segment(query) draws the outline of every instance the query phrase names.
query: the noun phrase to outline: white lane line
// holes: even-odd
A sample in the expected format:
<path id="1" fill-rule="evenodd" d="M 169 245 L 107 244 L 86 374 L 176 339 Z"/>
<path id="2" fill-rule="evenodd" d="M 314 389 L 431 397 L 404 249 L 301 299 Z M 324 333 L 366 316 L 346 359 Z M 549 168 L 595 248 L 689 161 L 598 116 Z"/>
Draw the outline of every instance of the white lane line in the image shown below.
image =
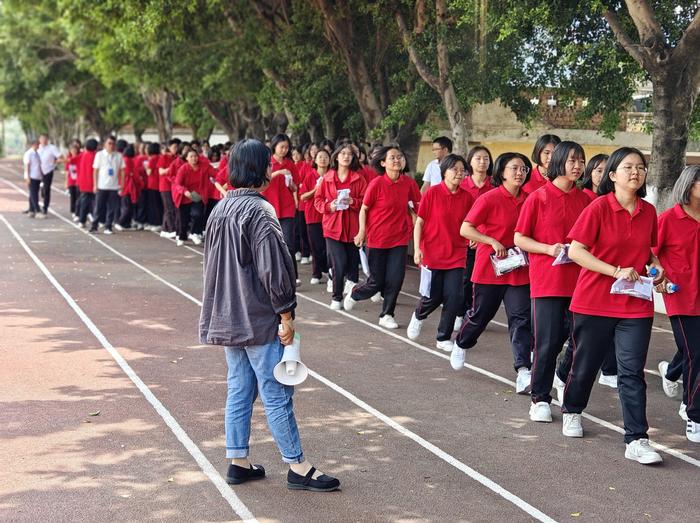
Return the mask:
<path id="1" fill-rule="evenodd" d="M 449 361 L 449 356 L 431 349 L 409 339 L 343 311 L 333 311 L 402 341 L 418 349 Z M 201 302 L 126 256 L 117 251 L 110 246 L 94 236 L 89 236 L 125 260 L 131 263 L 195 303 L 201 306 Z M 690 464 L 700 468 L 700 461 L 679 451 L 658 443 L 650 443 L 656 449 L 667 453 Z M 501 376 L 487 370 L 465 363 L 465 367 L 478 373 L 505 384 L 515 387 L 515 383 Z M 583 412 L 583 417 L 620 434 L 624 434 L 624 429 L 607 421 Z M 300 297 L 330 310 L 329 305 L 307 296 L 302 293 L 296 292 Z M 72 222 L 50 209 L 50 212 L 80 231 L 85 232 Z M 1 178 L 4 182 L 14 187 L 21 192 L 25 193 L 13 183 Z M 553 404 L 560 406 L 557 401 L 553 399 Z M 649 371 L 650 375 L 655 372 Z"/>
<path id="2" fill-rule="evenodd" d="M 512 503 L 532 517 L 542 522 L 555 523 L 553 519 L 517 496 L 459 460 L 361 400 L 345 389 L 310 369 L 309 373 L 316 379 L 352 402 L 401 434 L 417 443 L 422 447 L 503 498 Z M 143 386 L 158 404 L 170 417 L 191 444 L 199 451 L 195 444 L 188 437 L 164 407 L 143 383 L 97 328 L 55 279 L 14 230 L 4 217 L 0 214 L 0 219 L 4 221 L 33 259 L 97 338 L 110 353 L 144 394 L 139 383 Z M 177 291 L 199 306 L 203 305 L 200 301 L 149 271 L 149 275 L 154 276 L 158 281 Z M 124 260 L 143 270 L 144 267 L 110 247 L 110 251 L 117 253 Z M 90 236 L 101 244 L 107 246 L 97 238 Z M 70 220 L 64 219 L 70 225 L 75 226 Z M 147 397 L 158 412 L 158 407 Z M 202 454 L 202 459 L 206 459 Z"/>
<path id="3" fill-rule="evenodd" d="M 420 300 L 420 296 L 408 293 L 404 291 L 400 291 L 400 293 L 408 297 L 418 300 Z M 508 325 L 504 323 L 494 320 L 492 320 L 489 322 L 502 327 L 508 328 Z M 502 307 L 502 305 L 498 307 Z M 409 267 L 411 266 L 406 266 Z"/>
<path id="4" fill-rule="evenodd" d="M 209 461 L 168 410 L 152 392 L 77 303 L 56 279 L 41 260 L 36 255 L 5 217 L 0 213 L 0 219 L 6 226 L 28 255 L 103 347 L 112 357 L 122 370 L 135 385 L 196 462 L 204 473 L 214 485 L 236 514 L 245 522 L 253 523 L 258 521 Z"/>

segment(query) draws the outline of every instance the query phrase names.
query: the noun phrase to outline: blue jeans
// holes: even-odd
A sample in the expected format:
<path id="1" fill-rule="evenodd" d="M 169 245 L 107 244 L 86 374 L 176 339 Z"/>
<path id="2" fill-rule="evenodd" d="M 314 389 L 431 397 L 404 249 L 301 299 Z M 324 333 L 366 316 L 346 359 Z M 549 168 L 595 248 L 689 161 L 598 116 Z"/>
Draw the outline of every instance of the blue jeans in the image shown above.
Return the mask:
<path id="1" fill-rule="evenodd" d="M 299 434 L 293 410 L 293 387 L 283 385 L 274 379 L 273 368 L 282 359 L 283 347 L 278 338 L 269 344 L 243 347 L 225 347 L 225 351 L 228 368 L 227 383 L 228 388 L 225 412 L 226 458 L 246 458 L 249 453 L 249 442 L 253 405 L 258 393 L 264 406 L 269 428 L 285 463 L 300 463 L 304 461 Z"/>

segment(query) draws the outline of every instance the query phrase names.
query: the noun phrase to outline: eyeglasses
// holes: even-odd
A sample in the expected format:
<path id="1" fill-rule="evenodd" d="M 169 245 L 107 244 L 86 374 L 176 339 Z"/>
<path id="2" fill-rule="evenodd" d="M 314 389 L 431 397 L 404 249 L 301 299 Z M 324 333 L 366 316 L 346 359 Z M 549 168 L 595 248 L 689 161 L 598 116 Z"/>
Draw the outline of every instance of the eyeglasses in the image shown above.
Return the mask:
<path id="1" fill-rule="evenodd" d="M 523 174 L 527 174 L 530 172 L 530 168 L 526 166 L 519 166 L 516 165 L 512 166 L 507 166 L 507 170 L 508 169 L 513 172 L 519 172 Z"/>
<path id="2" fill-rule="evenodd" d="M 618 168 L 620 169 L 626 174 L 632 174 L 635 170 L 639 173 L 641 173 L 645 175 L 647 174 L 648 170 L 645 166 L 641 165 L 636 166 L 630 165 L 623 165 Z"/>
<path id="3" fill-rule="evenodd" d="M 466 172 L 466 170 L 464 169 L 448 169 L 445 173 L 450 172 L 457 175 L 463 176 Z"/>

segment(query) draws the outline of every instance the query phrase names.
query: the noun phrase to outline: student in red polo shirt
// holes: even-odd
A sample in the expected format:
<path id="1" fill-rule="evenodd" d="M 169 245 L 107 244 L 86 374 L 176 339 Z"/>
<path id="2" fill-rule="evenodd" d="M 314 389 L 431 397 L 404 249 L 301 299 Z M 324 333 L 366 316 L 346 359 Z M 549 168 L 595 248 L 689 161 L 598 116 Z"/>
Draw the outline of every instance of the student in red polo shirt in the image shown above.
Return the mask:
<path id="1" fill-rule="evenodd" d="M 121 198 L 121 203 L 120 216 L 114 226 L 116 230 L 131 229 L 132 219 L 135 213 L 139 196 L 144 187 L 142 178 L 137 175 L 134 160 L 136 155 L 134 146 L 130 144 L 125 149 L 123 153 L 124 171 L 124 185 L 120 194 Z"/>
<path id="2" fill-rule="evenodd" d="M 582 181 L 583 192 L 588 195 L 591 200 L 595 200 L 599 196 L 597 191 L 603 176 L 606 162 L 609 158 L 609 156 L 605 154 L 597 154 L 590 159 L 586 167 Z"/>
<path id="3" fill-rule="evenodd" d="M 331 156 L 331 170 L 324 175 L 314 195 L 314 208 L 322 214 L 322 227 L 333 272 L 333 287 L 331 309 L 340 311 L 345 287 L 345 278 L 351 286 L 358 281 L 359 253 L 354 241 L 359 229 L 359 219 L 358 215 L 366 188 L 366 183 L 358 171 L 359 161 L 352 148 L 346 144 L 338 147 Z M 340 199 L 338 192 L 343 190 L 350 192 Z"/>
<path id="4" fill-rule="evenodd" d="M 542 186 L 548 183 L 547 173 L 554 149 L 562 140 L 556 135 L 552 134 L 546 134 L 539 137 L 533 149 L 531 159 L 534 166 L 531 173 L 529 181 L 522 187 L 523 192 L 530 194 Z"/>
<path id="5" fill-rule="evenodd" d="M 94 191 L 93 165 L 98 145 L 98 141 L 92 138 L 86 141 L 85 146 L 85 150 L 81 156 L 78 166 L 78 187 L 80 194 L 78 202 L 78 222 L 80 227 L 84 228 L 89 217 L 93 213 L 95 196 Z M 90 217 L 91 222 L 93 217 Z"/>
<path id="6" fill-rule="evenodd" d="M 147 177 L 146 194 L 146 199 L 147 221 L 149 225 L 146 229 L 156 232 L 160 232 L 163 218 L 163 205 L 159 189 L 160 185 L 160 177 L 157 165 L 160 157 L 161 150 L 160 143 L 148 143 L 147 150 L 148 157 L 145 161 L 144 166 Z"/>
<path id="7" fill-rule="evenodd" d="M 345 296 L 344 305 L 345 310 L 351 310 L 357 301 L 368 299 L 381 292 L 384 298 L 378 324 L 388 329 L 397 329 L 398 325 L 394 318 L 396 302 L 403 283 L 405 272 L 407 249 L 413 226 L 412 216 L 417 211 L 420 200 L 420 190 L 413 177 L 401 174 L 406 161 L 402 152 L 396 144 L 382 147 L 374 161 L 374 168 L 384 174 L 370 183 L 364 196 L 359 219 L 359 231 L 355 238 L 355 244 L 360 247 L 366 242 L 368 249 L 369 276 L 366 282 L 356 286 Z"/>
<path id="8" fill-rule="evenodd" d="M 598 191 L 600 196 L 585 209 L 568 235 L 571 243 L 568 256 L 582 267 L 572 298 L 574 352 L 572 365 L 564 391 L 562 432 L 567 437 L 582 437 L 581 414 L 587 405 L 593 384 L 610 345 L 614 341 L 618 365 L 618 388 L 624 423 L 625 457 L 646 464 L 662 462 L 661 456 L 649 445 L 646 412 L 646 388 L 644 372 L 654 313 L 653 302 L 635 296 L 611 293 L 611 286 L 619 278 L 634 282 L 647 272 L 646 266 L 657 269 L 656 281 L 663 281 L 664 271 L 651 248 L 657 244 L 657 222 L 655 208 L 645 201 L 647 165 L 644 156 L 636 148 L 623 147 L 612 153 L 606 165 L 606 172 Z"/>
<path id="9" fill-rule="evenodd" d="M 526 197 L 520 188 L 527 182 L 531 166 L 528 158 L 519 153 L 509 152 L 499 156 L 495 162 L 492 182 L 497 188 L 479 197 L 474 204 L 461 227 L 461 234 L 467 239 L 478 243 L 472 280 L 474 285 L 472 306 L 455 341 L 450 361 L 455 370 L 463 369 L 465 350 L 475 346 L 479 337 L 498 310 L 501 303 L 505 304 L 515 369 L 517 372 L 516 393 L 526 393 L 530 383 L 530 355 L 532 344 L 530 324 L 530 296 L 528 268 L 524 265 L 498 277 L 493 267 L 490 256 L 495 253 L 499 257 L 505 257 L 509 248 L 514 247 L 514 233 L 519 214 Z"/>
<path id="10" fill-rule="evenodd" d="M 299 192 L 295 196 L 297 207 L 295 215 L 295 241 L 294 246 L 295 256 L 302 265 L 307 265 L 311 263 L 310 257 L 311 253 L 307 229 L 305 219 L 305 211 L 307 203 L 299 198 Z M 305 157 L 310 144 L 306 144 L 303 146 L 296 146 L 292 147 L 292 158 L 295 168 L 297 186 L 300 186 L 311 168 L 311 164 L 306 161 Z"/>
<path id="11" fill-rule="evenodd" d="M 319 149 L 312 143 L 315 154 L 299 189 L 300 202 L 305 202 L 305 219 L 312 257 L 312 277 L 310 281 L 311 285 L 320 283 L 324 273 L 328 273 L 326 243 L 323 236 L 322 219 L 322 214 L 317 211 L 313 203 L 317 188 L 320 184 L 324 175 L 328 172 L 330 164 L 330 155 L 323 149 Z"/>
<path id="12" fill-rule="evenodd" d="M 585 154 L 583 148 L 575 142 L 565 141 L 556 146 L 549 165 L 548 178 L 552 181 L 530 195 L 524 203 L 516 226 L 514 239 L 516 246 L 529 253 L 530 288 L 534 349 L 532 365 L 530 419 L 537 422 L 551 422 L 551 394 L 557 357 L 570 334 L 571 326 L 571 315 L 569 307 L 580 269 L 578 265 L 567 259 L 564 263 L 553 265 L 558 256 L 565 252 L 568 233 L 590 200 L 575 184 L 585 169 Z"/>
<path id="13" fill-rule="evenodd" d="M 199 152 L 191 148 L 187 154 L 186 161 L 178 170 L 175 178 L 172 183 L 172 192 L 175 205 L 179 210 L 180 220 L 177 245 L 181 247 L 188 238 L 196 245 L 201 244 L 204 225 L 204 211 L 208 198 L 208 177 L 216 175 L 211 165 L 200 160 Z M 190 221 L 192 222 L 190 235 L 187 234 L 190 228 Z"/>
<path id="14" fill-rule="evenodd" d="M 466 174 L 460 186 L 467 191 L 475 201 L 479 197 L 494 188 L 491 179 L 493 171 L 493 162 L 491 152 L 485 146 L 475 146 L 469 152 L 467 156 Z M 466 253 L 466 263 L 463 278 L 463 302 L 460 308 L 455 322 L 454 331 L 459 332 L 466 312 L 472 308 L 473 291 L 471 278 L 474 266 L 476 251 L 476 243 L 470 241 Z"/>
<path id="15" fill-rule="evenodd" d="M 654 250 L 666 271 L 666 279 L 656 288 L 663 294 L 668 316 L 669 315 L 678 351 L 681 355 L 683 380 L 683 404 L 687 418 L 686 435 L 691 442 L 700 443 L 700 264 L 700 165 L 686 167 L 674 185 L 673 194 L 675 206 L 660 215 L 658 221 L 658 245 Z M 668 283 L 678 284 L 678 289 L 668 289 Z M 667 372 L 662 372 L 662 379 L 668 379 Z"/>
<path id="16" fill-rule="evenodd" d="M 65 165 L 66 167 L 66 181 L 65 185 L 67 190 L 69 191 L 70 211 L 74 222 L 78 222 L 79 220 L 77 212 L 77 200 L 79 196 L 78 181 L 78 167 L 80 162 L 81 152 L 81 144 L 79 140 L 74 140 L 70 146 Z"/>
<path id="17" fill-rule="evenodd" d="M 295 195 L 299 181 L 297 171 L 289 155 L 291 144 L 289 137 L 285 134 L 277 134 L 272 139 L 270 145 L 272 151 L 270 183 L 266 189 L 261 193 L 274 208 L 284 236 L 285 242 L 294 260 L 295 272 L 297 271 L 297 264 L 294 251 L 295 241 L 295 220 L 296 208 Z"/>
<path id="18" fill-rule="evenodd" d="M 163 212 L 162 228 L 160 233 L 161 237 L 169 238 L 173 238 L 177 235 L 176 228 L 177 224 L 176 220 L 177 210 L 174 205 L 171 192 L 172 180 L 172 175 L 170 167 L 177 155 L 178 148 L 181 141 L 176 138 L 169 140 L 166 150 L 159 157 L 155 167 L 158 174 L 159 184 L 158 188 L 162 202 Z"/>
<path id="19" fill-rule="evenodd" d="M 426 296 L 422 296 L 411 318 L 407 331 L 409 339 L 416 340 L 420 333 L 423 320 L 441 305 L 443 306 L 437 332 L 437 348 L 449 352 L 454 348 L 451 338 L 457 313 L 463 305 L 462 286 L 465 252 L 468 243 L 460 234 L 460 227 L 474 202 L 472 196 L 460 186 L 465 174 L 467 162 L 463 157 L 455 154 L 449 154 L 441 160 L 440 168 L 442 183 L 429 187 L 422 197 L 414 229 L 414 260 L 417 266 L 430 271 L 430 289 Z"/>

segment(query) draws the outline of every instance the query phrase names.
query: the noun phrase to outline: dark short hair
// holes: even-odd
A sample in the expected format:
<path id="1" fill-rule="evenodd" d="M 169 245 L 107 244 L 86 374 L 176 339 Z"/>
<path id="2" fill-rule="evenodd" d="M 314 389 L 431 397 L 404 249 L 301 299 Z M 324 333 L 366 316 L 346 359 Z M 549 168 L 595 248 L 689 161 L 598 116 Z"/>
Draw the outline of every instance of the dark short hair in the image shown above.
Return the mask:
<path id="1" fill-rule="evenodd" d="M 106 137 L 104 141 L 105 143 L 110 140 L 115 142 L 116 144 L 116 137 L 112 135 L 110 135 Z"/>
<path id="2" fill-rule="evenodd" d="M 448 152 L 452 152 L 453 144 L 452 140 L 447 137 L 443 136 L 439 136 L 432 141 L 433 144 L 438 144 L 443 148 L 447 148 Z"/>
<path id="3" fill-rule="evenodd" d="M 86 141 L 85 145 L 85 149 L 88 151 L 92 151 L 92 152 L 96 151 L 99 145 L 98 141 L 95 138 L 91 138 Z"/>
<path id="4" fill-rule="evenodd" d="M 632 154 L 638 155 L 641 159 L 645 167 L 649 167 L 643 153 L 636 148 L 630 147 L 623 147 L 613 151 L 606 164 L 604 174 L 598 189 L 598 194 L 603 195 L 611 192 L 615 192 L 614 182 L 610 177 L 610 173 L 616 171 L 624 158 Z M 640 188 L 636 191 L 636 195 L 641 198 L 646 197 L 646 175 L 644 182 Z"/>
<path id="5" fill-rule="evenodd" d="M 534 164 L 538 165 L 540 161 L 540 155 L 547 145 L 551 144 L 555 146 L 562 142 L 559 136 L 552 134 L 544 134 L 538 138 L 534 146 L 532 154 L 531 159 Z"/>
<path id="6" fill-rule="evenodd" d="M 287 156 L 291 155 L 292 144 L 290 139 L 287 135 L 283 133 L 279 133 L 272 138 L 270 142 L 270 149 L 273 154 L 276 147 L 279 143 L 286 141 L 289 147 L 288 149 Z"/>
<path id="7" fill-rule="evenodd" d="M 466 160 L 460 155 L 451 153 L 446 155 L 440 163 L 440 167 L 441 177 L 443 179 L 445 178 L 445 174 L 447 170 L 453 168 L 458 162 L 462 163 L 466 171 Z"/>
<path id="8" fill-rule="evenodd" d="M 331 151 L 334 151 L 336 147 L 334 142 L 332 140 L 328 139 L 323 139 L 319 144 L 319 148 L 324 148 L 328 147 Z"/>
<path id="9" fill-rule="evenodd" d="M 592 174 L 594 170 L 600 166 L 600 164 L 605 162 L 608 160 L 609 156 L 605 154 L 597 154 L 592 157 L 588 162 L 586 166 L 582 180 L 582 187 L 587 189 L 592 190 Z"/>
<path id="10" fill-rule="evenodd" d="M 126 157 L 131 158 L 135 158 L 136 154 L 135 148 L 133 144 L 129 144 L 124 150 L 123 155 Z"/>
<path id="11" fill-rule="evenodd" d="M 317 150 L 316 154 L 312 160 L 312 166 L 315 170 L 317 167 L 316 159 L 318 155 L 322 153 L 327 155 L 329 158 L 329 168 L 330 166 L 330 160 L 331 156 L 325 148 L 319 147 Z"/>
<path id="12" fill-rule="evenodd" d="M 399 145 L 397 144 L 390 144 L 381 147 L 377 152 L 374 158 L 371 162 L 371 166 L 380 174 L 386 174 L 386 168 L 380 164 L 386 160 L 388 152 L 393 149 L 397 150 L 403 153 Z"/>
<path id="13" fill-rule="evenodd" d="M 513 159 L 517 158 L 522 160 L 525 165 L 529 169 L 524 182 L 525 183 L 529 182 L 532 166 L 532 164 L 526 156 L 517 152 L 507 152 L 498 156 L 495 162 L 492 178 L 492 184 L 495 186 L 500 186 L 504 183 L 503 173 L 507 164 Z"/>
<path id="14" fill-rule="evenodd" d="M 174 139 L 170 139 L 167 143 L 168 148 L 169 147 L 172 145 L 179 145 L 181 142 L 181 140 L 177 138 L 172 138 Z"/>
<path id="15" fill-rule="evenodd" d="M 261 141 L 254 139 L 243 139 L 235 144 L 229 152 L 228 169 L 229 167 L 229 181 L 232 186 L 236 188 L 256 188 L 261 187 L 268 182 L 267 173 L 270 163 L 270 151 Z"/>
<path id="16" fill-rule="evenodd" d="M 564 176 L 566 173 L 566 162 L 571 151 L 574 151 L 575 157 L 580 157 L 585 161 L 585 153 L 581 145 L 572 141 L 562 141 L 554 149 L 547 174 L 547 178 L 551 181 L 560 176 Z"/>
<path id="17" fill-rule="evenodd" d="M 123 152 L 126 148 L 128 146 L 128 142 L 127 141 L 123 139 L 119 139 L 116 143 L 116 150 L 119 152 Z"/>
<path id="18" fill-rule="evenodd" d="M 338 164 L 337 159 L 340 152 L 346 149 L 350 149 L 352 152 L 352 159 L 349 168 L 352 171 L 359 171 L 362 167 L 360 163 L 358 155 L 354 151 L 353 144 L 349 141 L 345 142 L 342 142 L 333 152 L 331 156 L 331 168 L 338 170 Z"/>
<path id="19" fill-rule="evenodd" d="M 159 143 L 155 142 L 151 143 L 149 143 L 147 147 L 147 154 L 150 155 L 156 155 L 160 154 L 161 150 L 161 147 Z"/>
<path id="20" fill-rule="evenodd" d="M 484 151 L 488 154 L 489 160 L 489 166 L 487 170 L 487 174 L 490 178 L 493 173 L 493 168 L 494 164 L 492 155 L 487 147 L 480 145 L 478 145 L 471 148 L 466 158 L 465 168 L 469 176 L 474 175 L 470 163 L 473 158 L 477 152 Z"/>

